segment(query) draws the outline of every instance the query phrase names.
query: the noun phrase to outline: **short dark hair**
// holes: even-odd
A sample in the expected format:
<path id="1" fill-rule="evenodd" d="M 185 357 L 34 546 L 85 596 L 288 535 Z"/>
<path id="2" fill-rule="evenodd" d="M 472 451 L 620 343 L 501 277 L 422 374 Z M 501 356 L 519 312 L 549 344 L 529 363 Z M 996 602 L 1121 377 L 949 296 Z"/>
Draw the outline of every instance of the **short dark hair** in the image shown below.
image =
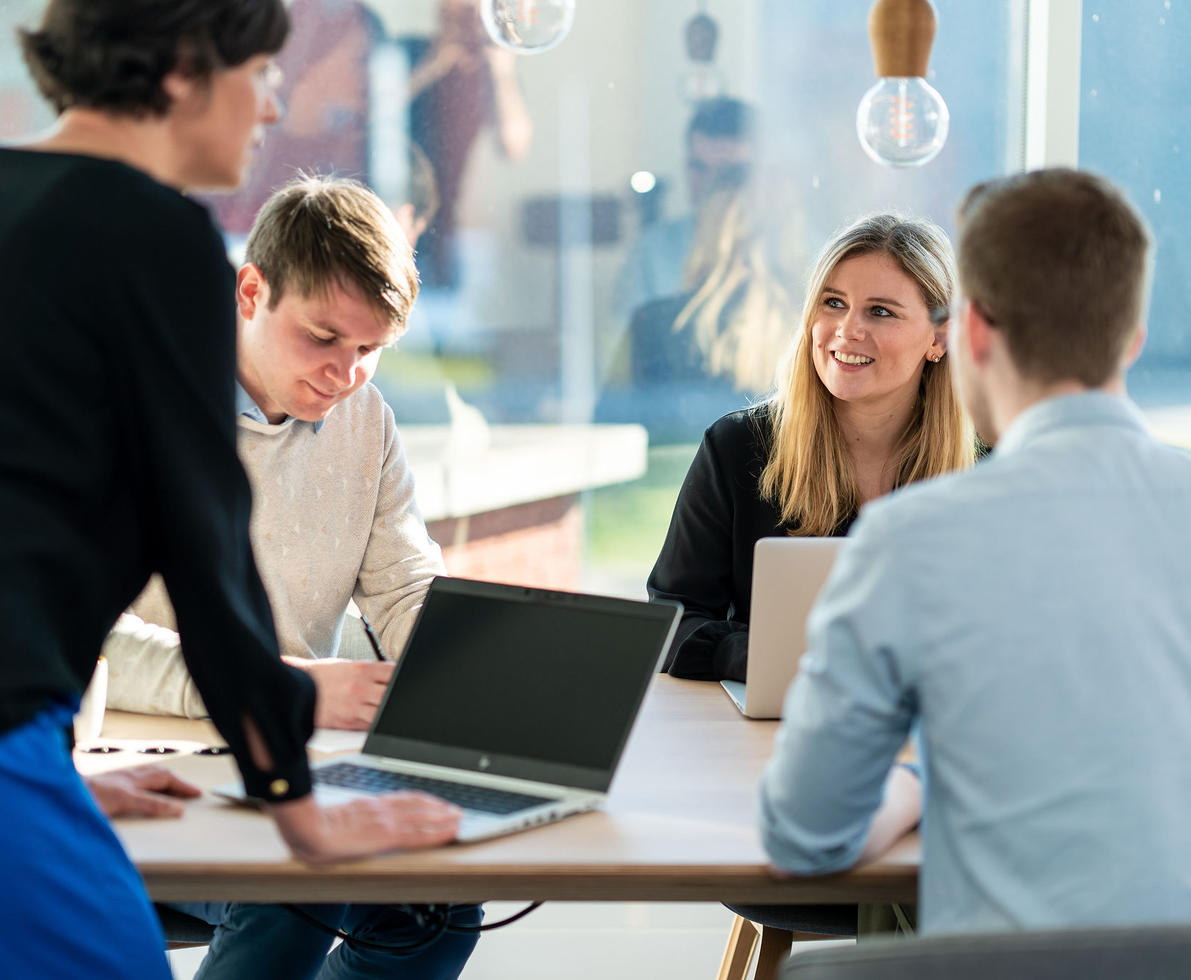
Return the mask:
<path id="1" fill-rule="evenodd" d="M 687 129 L 688 144 L 695 133 L 718 139 L 750 140 L 754 136 L 755 112 L 751 106 L 741 100 L 725 96 L 703 99 L 697 103 Z"/>
<path id="2" fill-rule="evenodd" d="M 337 286 L 354 289 L 400 332 L 405 330 L 407 317 L 419 289 L 412 250 L 389 208 L 370 189 L 352 179 L 314 175 L 297 177 L 273 193 L 259 211 L 247 242 L 245 260 L 256 265 L 269 287 L 269 309 L 273 309 L 291 289 L 304 298 L 324 293 Z"/>
<path id="3" fill-rule="evenodd" d="M 70 107 L 86 107 L 134 117 L 161 116 L 171 103 L 160 82 L 176 68 L 204 80 L 218 69 L 238 66 L 257 54 L 278 52 L 289 32 L 289 17 L 282 0 L 49 0 L 38 29 L 18 31 L 24 58 L 38 89 L 59 113 Z"/>
<path id="4" fill-rule="evenodd" d="M 1144 316 L 1149 283 L 1151 237 L 1143 218 L 1111 182 L 1092 173 L 1054 167 L 982 183 L 969 192 L 959 210 L 958 270 L 961 290 L 1004 336 L 1013 362 L 1022 375 L 1045 384 L 1074 379 L 1089 387 L 1100 387 L 1121 370 L 1123 359 Z"/>

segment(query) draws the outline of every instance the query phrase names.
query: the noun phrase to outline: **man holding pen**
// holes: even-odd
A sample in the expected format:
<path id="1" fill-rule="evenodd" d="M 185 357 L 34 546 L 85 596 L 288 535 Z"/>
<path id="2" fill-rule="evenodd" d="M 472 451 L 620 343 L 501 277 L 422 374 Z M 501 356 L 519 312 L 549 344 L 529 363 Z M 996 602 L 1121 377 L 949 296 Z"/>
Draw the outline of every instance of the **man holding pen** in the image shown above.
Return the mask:
<path id="1" fill-rule="evenodd" d="M 258 214 L 237 279 L 237 447 L 254 493 L 250 538 L 270 603 L 284 660 L 309 674 L 317 687 L 316 726 L 367 729 L 393 672 L 392 658 L 398 657 L 432 578 L 444 572 L 439 548 L 428 536 L 414 499 L 414 485 L 389 406 L 371 383 L 381 351 L 401 337 L 418 287 L 412 251 L 389 209 L 371 191 L 348 179 L 296 178 L 273 195 Z M 476 932 L 444 932 L 435 940 L 414 910 L 399 906 L 302 906 L 301 914 L 282 906 L 198 902 L 177 907 L 217 926 L 201 978 L 265 975 L 349 977 L 389 974 L 410 977 L 455 977 L 475 946 Z M 110 633 L 103 652 L 110 662 L 109 708 L 201 718 L 207 712 L 183 661 L 170 601 L 160 580 L 154 580 Z M 481 908 L 469 904 L 450 909 L 449 926 L 478 926 Z M 360 623 L 346 612 L 352 599 L 375 628 L 380 640 L 374 656 Z M 333 936 L 310 920 L 366 941 L 342 944 L 327 956 Z"/>

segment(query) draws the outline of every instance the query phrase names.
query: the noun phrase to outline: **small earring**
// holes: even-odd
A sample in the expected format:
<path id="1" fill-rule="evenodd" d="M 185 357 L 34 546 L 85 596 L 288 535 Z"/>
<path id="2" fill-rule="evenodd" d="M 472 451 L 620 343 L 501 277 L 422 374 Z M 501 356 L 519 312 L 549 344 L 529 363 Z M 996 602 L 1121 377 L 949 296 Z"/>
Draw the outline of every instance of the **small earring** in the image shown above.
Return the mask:
<path id="1" fill-rule="evenodd" d="M 940 354 L 936 354 L 929 357 L 929 358 L 933 363 L 937 363 L 941 361 L 942 355 Z"/>

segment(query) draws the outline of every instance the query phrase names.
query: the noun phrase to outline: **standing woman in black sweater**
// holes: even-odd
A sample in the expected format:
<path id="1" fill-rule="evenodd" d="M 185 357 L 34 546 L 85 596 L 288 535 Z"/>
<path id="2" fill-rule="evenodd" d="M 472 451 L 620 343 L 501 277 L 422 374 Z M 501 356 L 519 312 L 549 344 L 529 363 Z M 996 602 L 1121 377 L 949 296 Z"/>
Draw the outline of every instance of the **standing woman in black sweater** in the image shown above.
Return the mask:
<path id="1" fill-rule="evenodd" d="M 745 679 L 754 544 L 760 537 L 845 535 L 862 504 L 905 484 L 971 464 L 974 441 L 953 390 L 946 361 L 945 330 L 955 279 L 952 250 L 944 232 L 932 223 L 881 213 L 864 218 L 843 231 L 820 252 L 808 286 L 799 334 L 781 371 L 775 392 L 759 406 L 724 416 L 708 428 L 681 489 L 663 548 L 648 581 L 650 596 L 682 601 L 685 611 L 664 669 L 677 676 L 705 680 Z"/>
<path id="2" fill-rule="evenodd" d="M 170 977 L 160 932 L 138 877 L 103 815 L 175 815 L 196 789 L 159 770 L 99 778 L 86 787 L 73 768 L 67 732 L 106 632 L 154 571 L 161 571 L 177 609 L 187 664 L 253 795 L 267 800 L 284 838 L 299 858 L 319 862 L 447 841 L 456 833 L 457 810 L 427 796 L 404 794 L 324 809 L 313 802 L 304 748 L 313 724 L 314 689 L 308 677 L 280 663 L 267 600 L 254 566 L 248 539 L 249 490 L 234 449 L 234 277 L 208 213 L 183 191 L 237 185 L 265 126 L 278 118 L 272 57 L 289 31 L 283 0 L 50 0 L 38 29 L 21 33 L 25 57 L 38 87 L 60 113 L 54 130 L 26 147 L 0 149 L 0 616 L 0 963 L 10 976 Z"/>

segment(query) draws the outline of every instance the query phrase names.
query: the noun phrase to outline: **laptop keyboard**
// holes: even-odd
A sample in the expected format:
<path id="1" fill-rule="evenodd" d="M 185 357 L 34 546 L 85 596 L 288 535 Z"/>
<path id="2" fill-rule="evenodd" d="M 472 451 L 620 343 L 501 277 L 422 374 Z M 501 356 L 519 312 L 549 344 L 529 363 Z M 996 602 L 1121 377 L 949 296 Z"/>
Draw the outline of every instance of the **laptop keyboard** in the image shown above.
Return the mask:
<path id="1" fill-rule="evenodd" d="M 468 810 L 501 815 L 508 814 L 553 801 L 549 798 L 474 785 L 372 768 L 349 763 L 337 763 L 332 765 L 313 769 L 312 774 L 315 783 L 352 789 L 364 792 L 379 793 L 401 790 L 418 790 L 432 794 Z"/>

